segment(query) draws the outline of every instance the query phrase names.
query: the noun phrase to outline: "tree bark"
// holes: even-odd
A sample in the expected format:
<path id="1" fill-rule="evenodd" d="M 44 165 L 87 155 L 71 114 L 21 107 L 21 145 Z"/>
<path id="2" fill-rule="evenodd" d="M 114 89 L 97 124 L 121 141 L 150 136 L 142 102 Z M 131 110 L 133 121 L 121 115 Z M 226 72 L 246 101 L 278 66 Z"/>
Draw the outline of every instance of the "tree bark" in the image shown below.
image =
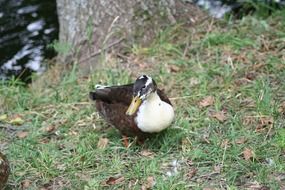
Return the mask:
<path id="1" fill-rule="evenodd" d="M 73 1 L 65 0 L 57 0 L 57 4 L 60 27 L 60 43 L 67 44 L 72 47 L 68 54 L 59 54 L 59 60 L 66 63 L 76 61 L 81 64 L 90 65 L 96 63 L 96 56 L 102 52 L 115 47 L 124 47 L 124 45 L 129 45 L 135 42 L 143 45 L 147 45 L 159 31 L 168 26 L 181 23 L 191 26 L 200 20 L 205 18 L 206 14 L 194 5 L 186 1 L 178 0 L 147 0 L 149 1 L 133 0 L 82 0 Z"/>

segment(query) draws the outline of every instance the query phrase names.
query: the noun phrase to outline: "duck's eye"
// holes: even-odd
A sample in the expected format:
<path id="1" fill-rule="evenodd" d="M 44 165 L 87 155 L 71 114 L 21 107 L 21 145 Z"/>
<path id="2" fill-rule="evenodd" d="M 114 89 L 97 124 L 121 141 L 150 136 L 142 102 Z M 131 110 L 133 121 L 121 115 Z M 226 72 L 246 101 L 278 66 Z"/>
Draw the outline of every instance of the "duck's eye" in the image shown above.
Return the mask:
<path id="1" fill-rule="evenodd" d="M 145 89 L 146 86 L 145 85 L 141 88 L 144 89 Z"/>

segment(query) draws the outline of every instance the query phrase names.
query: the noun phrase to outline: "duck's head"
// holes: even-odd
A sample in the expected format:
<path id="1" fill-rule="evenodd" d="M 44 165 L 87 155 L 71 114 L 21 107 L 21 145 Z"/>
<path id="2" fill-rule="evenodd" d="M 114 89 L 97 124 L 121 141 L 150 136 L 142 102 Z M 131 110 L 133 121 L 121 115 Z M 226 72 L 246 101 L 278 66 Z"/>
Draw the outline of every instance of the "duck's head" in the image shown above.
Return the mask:
<path id="1" fill-rule="evenodd" d="M 138 77 L 135 82 L 133 88 L 133 96 L 132 101 L 126 113 L 128 115 L 133 115 L 138 109 L 142 102 L 146 100 L 151 94 L 156 92 L 157 88 L 155 81 L 150 77 L 146 75 L 141 75 L 143 76 Z"/>

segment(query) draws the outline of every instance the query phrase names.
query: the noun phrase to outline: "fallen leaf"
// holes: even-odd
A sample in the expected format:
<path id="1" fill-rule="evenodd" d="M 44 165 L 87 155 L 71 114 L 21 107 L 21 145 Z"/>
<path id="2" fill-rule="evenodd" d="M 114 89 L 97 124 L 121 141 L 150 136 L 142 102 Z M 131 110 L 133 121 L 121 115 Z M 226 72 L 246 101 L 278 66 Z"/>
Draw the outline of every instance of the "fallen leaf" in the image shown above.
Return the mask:
<path id="1" fill-rule="evenodd" d="M 124 177 L 122 176 L 120 177 L 109 177 L 106 181 L 105 183 L 108 185 L 115 185 L 120 183 L 124 181 Z"/>
<path id="2" fill-rule="evenodd" d="M 249 126 L 257 124 L 256 123 L 256 118 L 251 116 L 246 116 L 244 117 L 242 122 L 244 126 Z"/>
<path id="3" fill-rule="evenodd" d="M 38 142 L 42 144 L 46 144 L 50 142 L 50 138 L 44 137 L 46 138 L 40 138 Z"/>
<path id="4" fill-rule="evenodd" d="M 243 155 L 245 160 L 249 160 L 249 159 L 253 158 L 254 154 L 254 153 L 251 149 L 247 148 L 245 148 L 243 152 Z"/>
<path id="5" fill-rule="evenodd" d="M 216 119 L 221 122 L 224 122 L 227 118 L 226 113 L 223 111 L 217 111 L 219 112 L 215 112 L 210 115 L 211 117 Z"/>
<path id="6" fill-rule="evenodd" d="M 22 190 L 23 189 L 28 189 L 30 187 L 31 183 L 31 181 L 29 180 L 23 180 L 21 183 Z"/>
<path id="7" fill-rule="evenodd" d="M 141 186 L 141 190 L 153 189 L 151 188 L 153 188 L 155 184 L 155 180 L 153 176 L 148 176 L 150 177 L 147 177 L 146 183 Z"/>
<path id="8" fill-rule="evenodd" d="M 278 112 L 284 115 L 285 115 L 285 101 L 281 103 L 278 109 Z"/>
<path id="9" fill-rule="evenodd" d="M 68 134 L 71 136 L 77 136 L 78 134 L 78 132 L 73 130 L 71 130 L 71 132 L 70 130 Z"/>
<path id="10" fill-rule="evenodd" d="M 215 100 L 213 96 L 208 96 L 206 97 L 202 100 L 199 102 L 199 105 L 202 107 L 207 107 L 213 105 Z"/>
<path id="11" fill-rule="evenodd" d="M 139 154 L 146 157 L 153 157 L 155 153 L 149 150 L 145 149 L 143 150 L 139 153 Z"/>
<path id="12" fill-rule="evenodd" d="M 180 68 L 178 66 L 174 65 L 170 65 L 169 67 L 171 72 L 179 72 L 180 70 Z"/>
<path id="13" fill-rule="evenodd" d="M 196 174 L 198 170 L 197 168 L 193 167 L 187 172 L 187 174 L 186 175 L 188 179 L 189 179 L 193 178 Z"/>
<path id="14" fill-rule="evenodd" d="M 17 125 L 21 125 L 25 122 L 21 117 L 17 115 L 18 116 L 16 116 L 9 121 L 10 124 Z"/>
<path id="15" fill-rule="evenodd" d="M 260 117 L 257 125 L 256 130 L 257 132 L 261 132 L 261 131 L 265 130 L 266 127 L 272 127 L 274 122 L 273 117 L 267 116 L 262 116 L 264 117 Z"/>
<path id="16" fill-rule="evenodd" d="M 249 182 L 244 185 L 246 188 L 246 189 L 251 190 L 269 190 L 269 188 L 265 186 L 260 184 L 259 182 L 255 181 L 251 182 Z"/>
<path id="17" fill-rule="evenodd" d="M 97 144 L 97 148 L 103 149 L 106 148 L 107 144 L 108 146 L 109 140 L 108 138 L 100 138 Z"/>
<path id="18" fill-rule="evenodd" d="M 18 138 L 22 139 L 27 137 L 28 136 L 28 132 L 22 131 L 23 132 L 18 132 L 17 135 Z"/>
<path id="19" fill-rule="evenodd" d="M 42 129 L 46 132 L 50 132 L 49 133 L 53 131 L 54 129 L 55 131 L 55 126 L 54 125 L 50 125 Z"/>
<path id="20" fill-rule="evenodd" d="M 7 114 L 2 114 L 4 115 L 0 115 L 0 121 L 2 122 L 6 122 L 8 117 Z"/>
<path id="21" fill-rule="evenodd" d="M 244 144 L 246 140 L 245 137 L 242 137 L 238 139 L 234 142 L 237 144 Z"/>
<path id="22" fill-rule="evenodd" d="M 245 77 L 246 79 L 250 80 L 254 80 L 256 78 L 257 74 L 256 72 L 250 72 L 246 74 Z"/>

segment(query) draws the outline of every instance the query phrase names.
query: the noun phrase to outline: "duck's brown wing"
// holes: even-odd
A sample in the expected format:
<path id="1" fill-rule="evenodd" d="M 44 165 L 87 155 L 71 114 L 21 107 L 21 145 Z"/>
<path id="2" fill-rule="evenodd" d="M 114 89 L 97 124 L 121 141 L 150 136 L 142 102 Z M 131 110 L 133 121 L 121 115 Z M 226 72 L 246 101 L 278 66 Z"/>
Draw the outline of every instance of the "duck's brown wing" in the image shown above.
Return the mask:
<path id="1" fill-rule="evenodd" d="M 163 90 L 157 89 L 157 92 L 161 100 L 171 105 L 172 105 L 169 99 L 166 95 Z"/>
<path id="2" fill-rule="evenodd" d="M 97 88 L 94 92 L 90 92 L 90 94 L 89 95 L 92 100 L 97 100 L 102 101 L 106 103 L 112 104 L 115 103 L 119 103 L 123 104 L 128 105 L 131 103 L 132 98 L 133 84 L 127 84 L 129 85 L 115 86 L 105 87 L 101 88 Z"/>
<path id="3" fill-rule="evenodd" d="M 135 122 L 133 118 L 137 115 L 131 116 L 126 116 L 126 112 L 132 100 L 133 84 L 118 86 L 107 87 L 100 89 L 98 89 L 94 92 L 90 92 L 90 98 L 96 101 L 96 109 L 105 120 L 109 123 L 116 127 L 123 135 L 130 136 L 136 136 L 142 139 L 149 135 L 140 131 Z"/>

